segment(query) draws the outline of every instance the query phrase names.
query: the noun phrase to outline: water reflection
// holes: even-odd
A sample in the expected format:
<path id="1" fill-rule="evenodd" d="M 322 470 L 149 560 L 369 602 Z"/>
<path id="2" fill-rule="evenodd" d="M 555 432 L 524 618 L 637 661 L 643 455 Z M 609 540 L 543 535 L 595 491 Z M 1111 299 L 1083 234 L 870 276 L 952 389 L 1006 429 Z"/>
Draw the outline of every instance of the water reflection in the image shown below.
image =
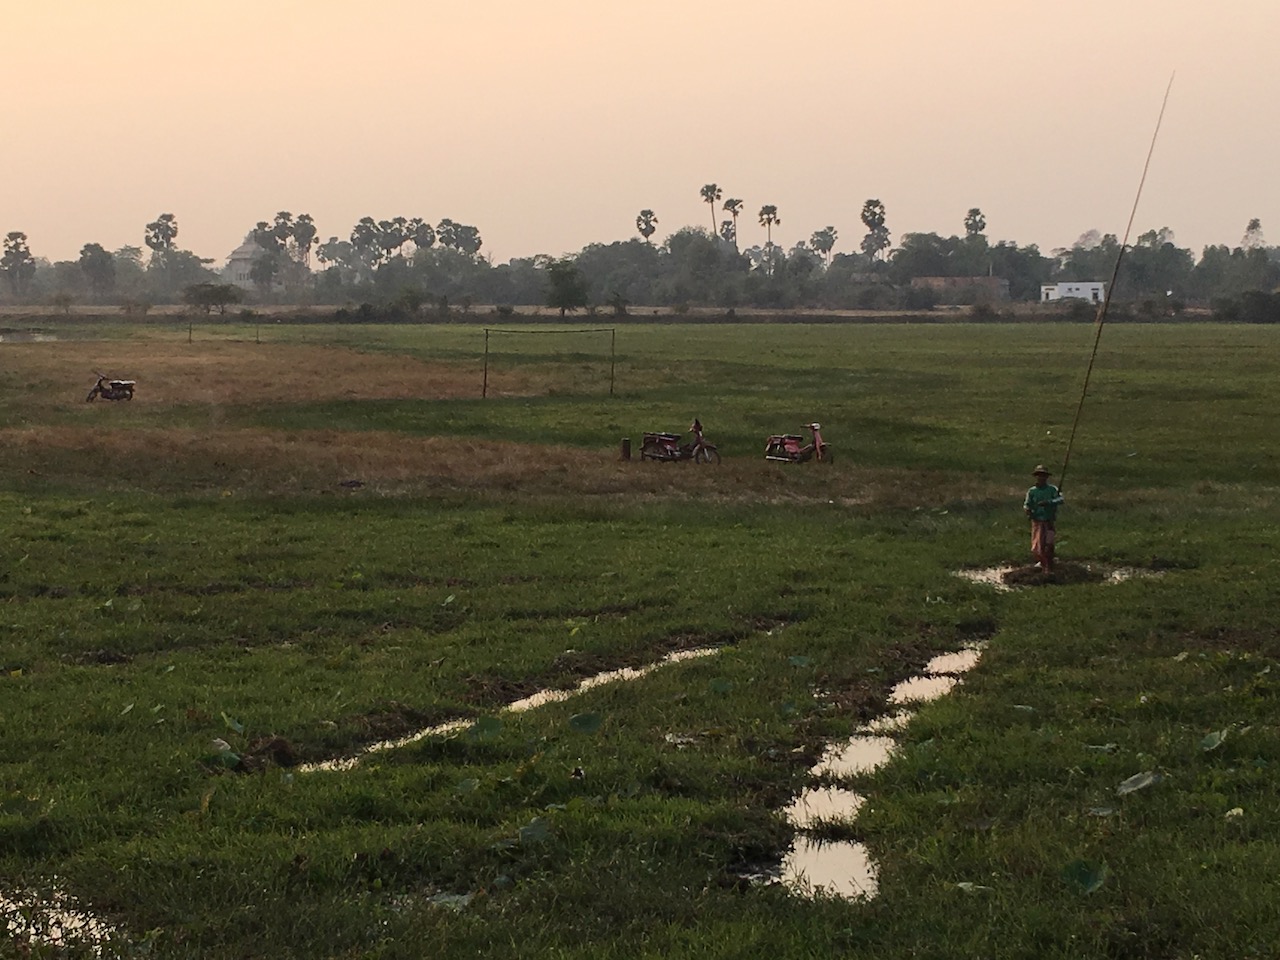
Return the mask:
<path id="1" fill-rule="evenodd" d="M 897 744 L 893 738 L 885 736 L 855 736 L 845 743 L 836 745 L 828 749 L 819 763 L 811 769 L 810 774 L 814 776 L 848 777 L 870 772 L 888 761 Z"/>
<path id="2" fill-rule="evenodd" d="M 522 712 L 551 703 L 563 702 L 586 691 L 609 683 L 637 680 L 667 665 L 712 656 L 721 651 L 719 647 L 703 647 L 674 652 L 651 664 L 635 668 L 628 667 L 604 672 L 585 678 L 572 688 L 564 690 L 546 690 L 508 704 L 501 712 Z M 346 771 L 352 769 L 368 754 L 394 750 L 431 737 L 455 734 L 471 726 L 472 720 L 453 720 L 417 731 L 402 737 L 369 744 L 359 755 L 299 766 L 298 771 L 304 773 L 323 771 Z"/>
<path id="3" fill-rule="evenodd" d="M 851 821 L 865 802 L 865 798 L 854 791 L 838 787 L 823 787 L 805 789 L 784 811 L 789 822 L 799 830 L 811 829 L 823 822 Z"/>
<path id="4" fill-rule="evenodd" d="M 865 846 L 859 843 L 822 841 L 805 836 L 799 836 L 782 864 L 783 883 L 794 892 L 807 896 L 827 895 L 848 899 L 872 899 L 878 893 L 878 872 Z"/>

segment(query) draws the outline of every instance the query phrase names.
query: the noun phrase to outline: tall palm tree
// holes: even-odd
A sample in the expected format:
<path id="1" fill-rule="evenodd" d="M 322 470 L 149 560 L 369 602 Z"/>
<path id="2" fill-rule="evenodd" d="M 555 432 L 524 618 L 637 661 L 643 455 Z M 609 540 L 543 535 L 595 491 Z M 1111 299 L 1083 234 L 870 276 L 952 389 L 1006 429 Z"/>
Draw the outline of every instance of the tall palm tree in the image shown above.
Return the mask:
<path id="1" fill-rule="evenodd" d="M 834 226 L 827 226 L 821 230 L 814 232 L 811 237 L 810 242 L 812 248 L 821 254 L 828 265 L 830 265 L 833 249 L 838 237 L 838 232 Z"/>
<path id="2" fill-rule="evenodd" d="M 645 209 L 640 211 L 636 219 L 636 228 L 646 242 L 651 242 L 650 238 L 655 231 L 658 221 L 652 209 Z"/>
<path id="3" fill-rule="evenodd" d="M 766 226 L 767 234 L 767 241 L 771 246 L 771 229 L 773 225 L 780 224 L 780 219 L 775 205 L 763 205 L 759 213 L 759 224 Z"/>
<path id="4" fill-rule="evenodd" d="M 714 182 L 703 186 L 700 192 L 703 200 L 711 206 L 711 219 L 712 227 L 711 232 L 714 237 L 716 234 L 715 203 L 721 199 L 722 195 L 722 191 Z"/>
<path id="5" fill-rule="evenodd" d="M 736 247 L 737 227 L 737 223 L 738 217 L 744 206 L 744 201 L 736 198 L 730 198 L 724 202 L 723 209 L 731 215 L 733 222 L 733 232 L 735 245 Z"/>

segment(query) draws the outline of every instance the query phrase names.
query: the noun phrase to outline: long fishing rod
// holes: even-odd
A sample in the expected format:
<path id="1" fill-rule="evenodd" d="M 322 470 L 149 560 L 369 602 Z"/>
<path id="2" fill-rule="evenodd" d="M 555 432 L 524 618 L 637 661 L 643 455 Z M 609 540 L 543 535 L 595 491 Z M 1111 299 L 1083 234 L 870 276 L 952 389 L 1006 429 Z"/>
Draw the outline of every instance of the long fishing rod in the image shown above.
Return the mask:
<path id="1" fill-rule="evenodd" d="M 1103 300 L 1095 319 L 1095 337 L 1072 427 L 1058 483 L 1059 493 L 1063 489 L 1074 441 L 1080 421 L 1092 373 L 1098 352 L 1101 335 L 1114 291 L 1145 182 L 1176 72 L 1170 78 L 1162 103 L 1125 232 Z"/>

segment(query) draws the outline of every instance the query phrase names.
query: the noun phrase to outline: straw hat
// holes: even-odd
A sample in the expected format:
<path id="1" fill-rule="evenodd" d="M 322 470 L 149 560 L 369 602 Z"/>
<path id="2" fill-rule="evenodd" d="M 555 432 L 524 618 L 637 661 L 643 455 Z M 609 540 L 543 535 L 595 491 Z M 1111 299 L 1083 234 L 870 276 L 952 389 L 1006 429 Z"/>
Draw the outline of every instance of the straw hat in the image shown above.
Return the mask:
<path id="1" fill-rule="evenodd" d="M 1042 464 L 1038 464 L 1032 471 L 1032 476 L 1050 476 L 1051 472 L 1047 467 Z"/>

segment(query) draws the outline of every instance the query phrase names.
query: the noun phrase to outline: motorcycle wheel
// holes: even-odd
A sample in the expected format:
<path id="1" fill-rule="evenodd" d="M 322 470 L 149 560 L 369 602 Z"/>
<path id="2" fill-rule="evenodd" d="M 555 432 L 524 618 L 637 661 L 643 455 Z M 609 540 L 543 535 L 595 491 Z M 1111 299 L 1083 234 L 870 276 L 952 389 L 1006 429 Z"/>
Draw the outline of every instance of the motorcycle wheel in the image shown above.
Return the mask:
<path id="1" fill-rule="evenodd" d="M 833 463 L 833 455 L 829 448 L 823 448 L 820 455 L 820 461 L 829 465 Z"/>
<path id="2" fill-rule="evenodd" d="M 89 392 L 88 396 L 85 398 L 86 402 L 92 402 L 96 397 L 98 392 L 96 388 Z"/>
<path id="3" fill-rule="evenodd" d="M 781 457 L 785 456 L 785 448 L 779 444 L 774 444 L 767 447 L 765 454 L 766 457 Z"/>
<path id="4" fill-rule="evenodd" d="M 721 460 L 718 450 L 713 447 L 703 447 L 696 451 L 693 458 L 695 463 L 699 463 L 720 464 Z"/>
<path id="5" fill-rule="evenodd" d="M 662 459 L 662 445 L 655 443 L 645 443 L 640 450 L 642 460 L 655 460 Z"/>

